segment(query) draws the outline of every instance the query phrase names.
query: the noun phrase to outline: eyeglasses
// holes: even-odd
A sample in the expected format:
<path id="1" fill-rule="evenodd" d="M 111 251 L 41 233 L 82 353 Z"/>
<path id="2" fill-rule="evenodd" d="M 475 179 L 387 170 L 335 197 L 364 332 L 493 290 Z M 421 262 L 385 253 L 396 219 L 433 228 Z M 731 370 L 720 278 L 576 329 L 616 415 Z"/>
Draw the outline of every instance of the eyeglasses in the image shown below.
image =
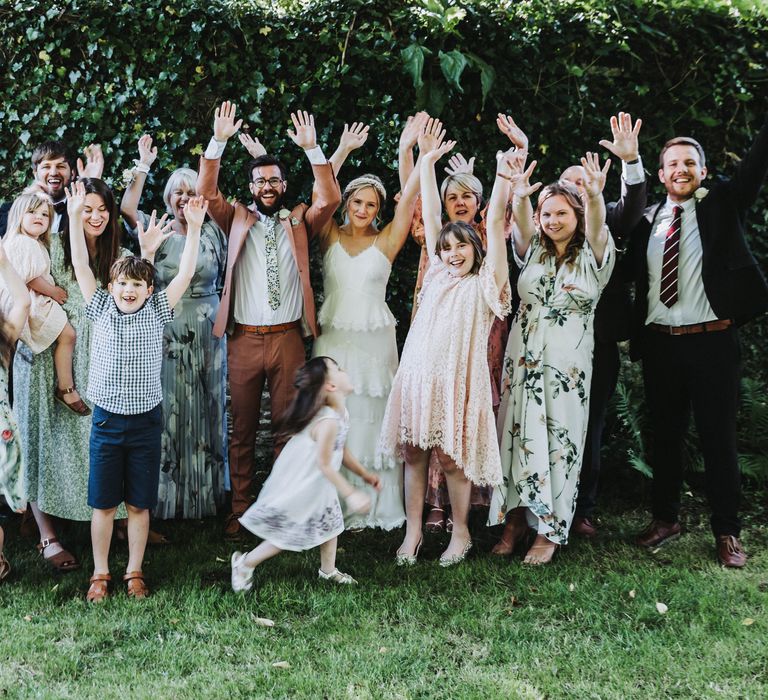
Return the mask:
<path id="1" fill-rule="evenodd" d="M 254 180 L 253 181 L 254 186 L 258 189 L 260 189 L 264 187 L 267 182 L 272 188 L 276 188 L 285 181 L 281 178 L 277 177 L 272 177 L 268 179 L 262 178 L 261 177 Z"/>

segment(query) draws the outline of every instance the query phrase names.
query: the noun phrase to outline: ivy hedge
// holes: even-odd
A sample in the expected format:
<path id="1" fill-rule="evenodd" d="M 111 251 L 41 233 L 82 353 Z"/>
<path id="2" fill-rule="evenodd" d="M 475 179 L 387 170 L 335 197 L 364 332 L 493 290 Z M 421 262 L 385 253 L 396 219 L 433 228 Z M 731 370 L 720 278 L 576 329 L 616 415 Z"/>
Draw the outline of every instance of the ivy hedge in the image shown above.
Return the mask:
<path id="1" fill-rule="evenodd" d="M 138 135 L 149 131 L 161 150 L 144 195 L 158 207 L 165 178 L 172 168 L 195 164 L 210 136 L 214 108 L 223 98 L 236 100 L 251 132 L 289 164 L 293 196 L 309 196 L 311 171 L 286 135 L 292 109 L 313 110 L 325 152 L 332 153 L 344 122 L 366 121 L 372 134 L 341 172 L 342 183 L 362 172 L 379 173 L 391 193 L 397 190 L 397 140 L 406 116 L 423 107 L 443 120 L 462 153 L 477 156 L 476 173 L 490 187 L 494 152 L 505 144 L 494 123 L 497 112 L 511 113 L 530 136 L 532 153 L 539 161 L 539 178 L 548 181 L 609 133 L 608 117 L 622 109 L 643 118 L 642 155 L 653 182 L 659 146 L 672 135 L 690 134 L 704 143 L 712 176 L 729 173 L 768 112 L 768 25 L 764 3 L 717 0 L 478 0 L 470 3 L 453 0 L 300 0 L 271 2 L 254 0 L 141 0 L 107 3 L 90 0 L 6 0 L 0 8 L 0 124 L 1 199 L 11 198 L 30 178 L 29 156 L 36 142 L 58 137 L 78 147 L 96 140 L 104 145 L 108 175 L 120 191 L 119 173 L 134 160 Z M 409 243 L 394 266 L 389 301 L 400 322 L 400 340 L 407 328 L 418 250 Z M 763 383 L 768 375 L 762 353 L 768 339 L 768 325 L 763 318 L 744 330 L 747 374 Z M 221 187 L 226 193 L 246 198 L 245 153 L 235 140 L 227 149 Z M 768 192 L 751 213 L 751 247 L 765 268 L 768 256 Z M 606 194 L 618 195 L 616 168 Z"/>

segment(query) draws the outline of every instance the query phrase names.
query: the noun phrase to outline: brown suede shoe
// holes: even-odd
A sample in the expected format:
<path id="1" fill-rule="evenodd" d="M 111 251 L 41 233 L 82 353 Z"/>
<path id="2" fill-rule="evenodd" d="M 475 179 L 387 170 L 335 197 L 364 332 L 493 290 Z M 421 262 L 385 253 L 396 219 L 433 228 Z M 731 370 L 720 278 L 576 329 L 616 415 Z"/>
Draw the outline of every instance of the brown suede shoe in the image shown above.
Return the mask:
<path id="1" fill-rule="evenodd" d="M 590 539 L 595 537 L 598 533 L 598 529 L 590 519 L 586 517 L 576 516 L 573 520 L 570 532 L 575 535 Z"/>
<path id="2" fill-rule="evenodd" d="M 636 544 L 642 547 L 651 548 L 660 546 L 679 537 L 681 533 L 681 527 L 679 522 L 671 523 L 654 519 L 636 538 Z"/>
<path id="3" fill-rule="evenodd" d="M 730 535 L 721 535 L 716 537 L 717 555 L 717 559 L 722 566 L 734 568 L 741 568 L 745 566 L 747 561 L 747 556 L 738 538 Z"/>
<path id="4" fill-rule="evenodd" d="M 244 533 L 243 529 L 239 523 L 239 519 L 244 513 L 231 513 L 226 519 L 224 527 L 224 537 L 228 540 L 239 540 Z"/>

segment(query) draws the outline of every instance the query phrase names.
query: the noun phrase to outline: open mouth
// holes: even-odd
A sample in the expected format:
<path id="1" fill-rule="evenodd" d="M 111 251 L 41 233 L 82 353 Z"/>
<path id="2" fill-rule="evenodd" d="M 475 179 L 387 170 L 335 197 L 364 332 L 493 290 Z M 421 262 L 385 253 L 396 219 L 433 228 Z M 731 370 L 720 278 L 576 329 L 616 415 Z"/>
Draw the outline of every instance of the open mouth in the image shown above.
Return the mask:
<path id="1" fill-rule="evenodd" d="M 56 187 L 62 184 L 62 179 L 59 177 L 53 176 L 55 177 L 47 177 L 46 182 L 49 186 Z"/>

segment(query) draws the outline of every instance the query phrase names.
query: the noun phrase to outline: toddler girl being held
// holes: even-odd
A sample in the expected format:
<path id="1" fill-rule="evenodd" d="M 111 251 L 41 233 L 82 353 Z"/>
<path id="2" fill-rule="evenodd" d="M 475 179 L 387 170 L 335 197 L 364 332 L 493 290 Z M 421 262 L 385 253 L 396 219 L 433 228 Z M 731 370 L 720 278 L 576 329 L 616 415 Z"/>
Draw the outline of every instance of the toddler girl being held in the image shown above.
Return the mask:
<path id="1" fill-rule="evenodd" d="M 80 397 L 74 385 L 72 364 L 76 335 L 62 306 L 67 300 L 67 293 L 56 285 L 51 273 L 51 261 L 48 248 L 54 211 L 50 197 L 33 186 L 24 191 L 14 202 L 9 214 L 5 245 L 6 254 L 11 263 L 30 291 L 31 306 L 27 323 L 21 333 L 20 338 L 34 354 L 39 354 L 56 342 L 53 355 L 58 387 L 53 388 L 55 398 L 73 412 L 82 416 L 91 415 L 91 410 Z M 7 306 L 8 294 L 3 290 L 3 306 Z"/>
<path id="2" fill-rule="evenodd" d="M 350 575 L 337 570 L 335 562 L 338 535 L 345 529 L 339 496 L 344 497 L 348 512 L 365 513 L 370 507 L 370 498 L 356 489 L 338 472 L 342 464 L 378 490 L 381 486 L 378 476 L 367 471 L 345 446 L 349 417 L 345 406 L 347 396 L 354 390 L 349 376 L 331 358 L 319 356 L 312 359 L 297 371 L 295 385 L 297 393 L 282 419 L 281 434 L 292 436 L 281 452 L 255 503 L 240 518 L 241 525 L 265 541 L 248 553 L 235 552 L 231 558 L 233 591 L 243 591 L 252 589 L 254 567 L 284 550 L 302 551 L 319 546 L 321 565 L 318 578 L 341 584 L 357 583 Z"/>

